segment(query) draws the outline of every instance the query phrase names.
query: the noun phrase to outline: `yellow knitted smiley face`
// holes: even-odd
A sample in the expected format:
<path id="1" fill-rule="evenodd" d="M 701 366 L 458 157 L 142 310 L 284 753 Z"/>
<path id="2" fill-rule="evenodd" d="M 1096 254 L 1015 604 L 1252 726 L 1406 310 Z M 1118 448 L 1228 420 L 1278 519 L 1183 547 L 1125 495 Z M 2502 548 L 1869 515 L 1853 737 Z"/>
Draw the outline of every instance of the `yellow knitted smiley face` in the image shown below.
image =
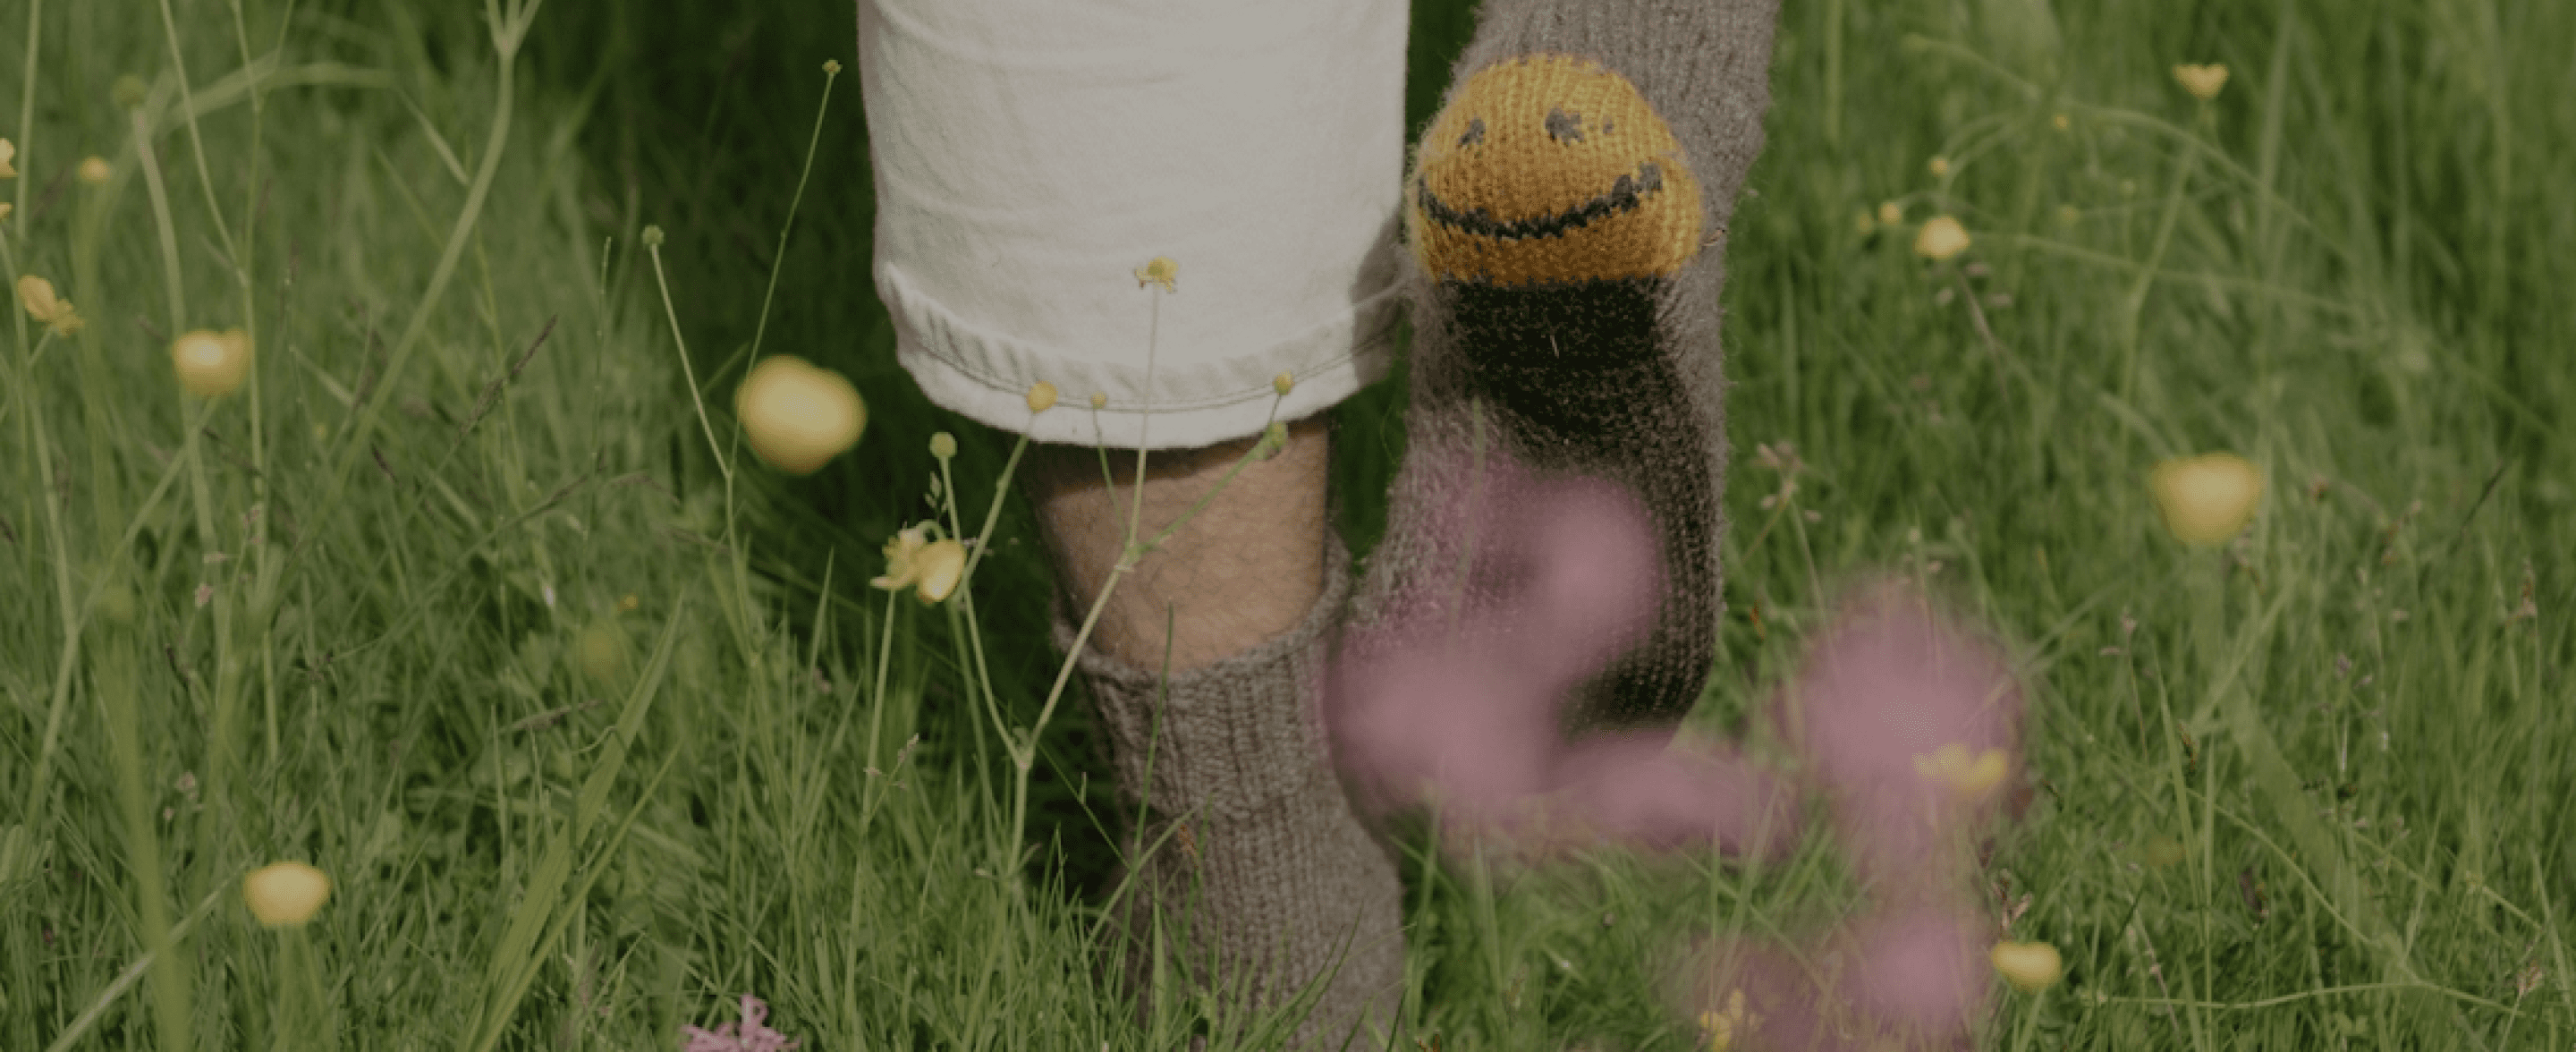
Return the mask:
<path id="1" fill-rule="evenodd" d="M 1407 195 L 1406 230 L 1417 259 L 1435 278 L 1511 285 L 1670 275 L 1697 252 L 1703 214 L 1698 185 L 1671 130 L 1629 81 L 1597 64 L 1565 55 L 1541 54 L 1495 63 L 1473 74 L 1423 136 Z"/>

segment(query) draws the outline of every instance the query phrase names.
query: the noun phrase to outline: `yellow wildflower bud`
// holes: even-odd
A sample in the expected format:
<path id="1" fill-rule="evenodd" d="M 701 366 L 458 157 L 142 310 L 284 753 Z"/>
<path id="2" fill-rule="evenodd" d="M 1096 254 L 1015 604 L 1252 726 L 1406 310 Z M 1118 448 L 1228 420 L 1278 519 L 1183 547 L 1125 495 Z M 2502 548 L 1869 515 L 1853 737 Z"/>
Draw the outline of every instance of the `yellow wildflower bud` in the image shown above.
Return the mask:
<path id="1" fill-rule="evenodd" d="M 793 356 L 780 355 L 766 358 L 754 367 L 737 391 L 736 408 L 756 456 L 779 469 L 798 474 L 811 472 L 857 443 L 866 422 L 866 407 L 855 388 L 837 373 L 821 369 Z"/>
<path id="2" fill-rule="evenodd" d="M 82 160 L 76 168 L 76 179 L 87 185 L 101 185 L 108 181 L 112 173 L 111 165 L 103 158 L 93 155 Z"/>
<path id="3" fill-rule="evenodd" d="M 1096 410 L 1105 407 L 1107 400 L 1106 392 L 1095 392 L 1089 397 L 1090 407 Z"/>
<path id="4" fill-rule="evenodd" d="M 649 249 L 658 247 L 664 243 L 665 237 L 664 233 L 658 224 L 648 225 L 642 230 L 640 235 L 643 245 Z"/>
<path id="5" fill-rule="evenodd" d="M 1998 942 L 1990 952 L 1990 960 L 1997 971 L 2015 988 L 2025 993 L 2035 993 L 2055 984 L 2062 977 L 2063 967 L 2059 952 L 2051 945 L 2043 941 L 2015 942 Z"/>
<path id="6" fill-rule="evenodd" d="M 1134 271 L 1141 288 L 1148 284 L 1161 284 L 1167 292 L 1176 292 L 1177 263 L 1169 257 L 1156 257 L 1145 266 Z"/>
<path id="7" fill-rule="evenodd" d="M 332 882 L 323 872 L 308 864 L 290 861 L 276 863 L 253 872 L 244 879 L 243 894 L 249 909 L 264 926 L 275 928 L 301 926 L 328 900 Z"/>
<path id="8" fill-rule="evenodd" d="M 836 59 L 827 59 L 823 64 L 822 69 L 829 75 L 837 75 L 843 68 L 841 63 Z"/>
<path id="9" fill-rule="evenodd" d="M 18 173 L 13 165 L 16 149 L 13 142 L 4 138 L 0 138 L 0 178 L 15 178 Z"/>
<path id="10" fill-rule="evenodd" d="M 1867 209 L 1863 209 L 1855 214 L 1854 223 L 1855 232 L 1865 235 L 1872 233 L 1878 225 L 1871 211 Z"/>
<path id="11" fill-rule="evenodd" d="M 2172 74 L 2175 80 L 2192 96 L 2204 102 L 2212 100 L 2221 92 L 2229 77 L 2229 69 L 2223 64 L 2183 64 L 2173 67 Z"/>
<path id="12" fill-rule="evenodd" d="M 1947 216 L 1938 216 L 1928 221 L 1918 235 L 1914 248 L 1918 254 L 1936 261 L 1947 261 L 1970 247 L 1972 240 L 1963 225 L 1954 218 Z"/>
<path id="13" fill-rule="evenodd" d="M 142 79 L 132 74 L 119 76 L 111 85 L 111 97 L 120 108 L 133 109 L 143 104 L 149 93 L 148 87 Z"/>
<path id="14" fill-rule="evenodd" d="M 2264 489 L 2261 473 L 2253 464 L 2233 454 L 2216 453 L 2203 456 L 2165 461 L 2154 467 L 2149 485 L 2169 531 L 2187 544 L 2216 545 L 2230 540 L 2242 530 L 2254 512 Z"/>
<path id="15" fill-rule="evenodd" d="M 1291 393 L 1296 383 L 1294 375 L 1290 372 L 1282 372 L 1273 379 L 1272 386 L 1278 395 L 1284 397 Z"/>
<path id="16" fill-rule="evenodd" d="M 640 606 L 640 600 L 638 596 L 629 592 L 618 601 L 617 607 L 620 612 L 632 612 Z"/>
<path id="17" fill-rule="evenodd" d="M 1948 744 L 1940 747 L 1929 756 L 1916 756 L 1913 761 L 1917 772 L 1925 778 L 1945 784 L 1960 798 L 1973 800 L 1981 797 L 2003 781 L 2009 772 L 2009 757 L 2002 749 L 1989 748 L 1972 761 L 1965 745 Z"/>
<path id="18" fill-rule="evenodd" d="M 1884 202 L 1878 206 L 1876 217 L 1880 223 L 1892 225 L 1902 222 L 1904 216 L 1903 209 L 1895 200 Z"/>
<path id="19" fill-rule="evenodd" d="M 935 604 L 947 598 L 957 585 L 963 572 L 966 556 L 963 545 L 953 538 L 927 544 L 915 557 L 919 575 L 918 596 L 926 604 Z"/>
<path id="20" fill-rule="evenodd" d="M 220 334 L 205 330 L 193 330 L 181 336 L 170 346 L 174 367 L 182 387 L 199 397 L 212 398 L 227 395 L 238 389 L 248 374 L 252 363 L 252 350 L 246 333 L 236 329 Z"/>
<path id="21" fill-rule="evenodd" d="M 0 221 L 5 221 L 13 211 L 13 204 L 6 202 L 0 202 Z"/>
<path id="22" fill-rule="evenodd" d="M 1950 171 L 1950 161 L 1944 156 L 1935 155 L 1929 160 L 1927 167 L 1931 175 L 1937 178 L 1946 177 Z"/>
<path id="23" fill-rule="evenodd" d="M 950 433 L 943 431 L 934 433 L 929 440 L 929 450 L 934 457 L 941 460 L 953 458 L 956 454 L 956 441 Z"/>
<path id="24" fill-rule="evenodd" d="M 1058 392 L 1054 385 L 1046 381 L 1038 381 L 1029 388 L 1025 399 L 1032 413 L 1041 413 L 1052 407 L 1057 402 Z"/>
<path id="25" fill-rule="evenodd" d="M 2068 113 L 2060 112 L 2053 115 L 2052 124 L 2055 129 L 2062 132 L 2070 130 L 2072 122 Z"/>

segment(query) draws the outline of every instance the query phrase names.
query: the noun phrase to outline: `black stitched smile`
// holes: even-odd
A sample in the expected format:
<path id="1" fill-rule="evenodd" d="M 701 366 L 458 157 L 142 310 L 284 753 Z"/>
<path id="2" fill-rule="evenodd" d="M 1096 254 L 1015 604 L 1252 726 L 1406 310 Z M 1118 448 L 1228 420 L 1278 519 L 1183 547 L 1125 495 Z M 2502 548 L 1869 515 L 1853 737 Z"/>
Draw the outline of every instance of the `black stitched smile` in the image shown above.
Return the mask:
<path id="1" fill-rule="evenodd" d="M 1644 162 L 1636 173 L 1620 175 L 1610 190 L 1562 212 L 1519 220 L 1497 221 L 1484 207 L 1460 211 L 1439 200 L 1425 182 L 1418 188 L 1418 202 L 1424 213 L 1437 222 L 1472 234 L 1509 239 L 1555 236 L 1598 220 L 1641 207 L 1645 196 L 1665 189 L 1660 166 L 1652 161 Z"/>

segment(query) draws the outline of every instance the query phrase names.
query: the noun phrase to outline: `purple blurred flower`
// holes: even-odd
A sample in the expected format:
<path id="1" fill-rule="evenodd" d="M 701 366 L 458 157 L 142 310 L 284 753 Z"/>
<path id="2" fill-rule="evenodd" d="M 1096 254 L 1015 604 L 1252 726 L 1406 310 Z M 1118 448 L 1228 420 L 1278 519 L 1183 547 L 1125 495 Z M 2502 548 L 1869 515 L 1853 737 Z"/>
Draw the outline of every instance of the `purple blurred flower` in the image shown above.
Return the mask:
<path id="1" fill-rule="evenodd" d="M 768 1014 L 768 1005 L 747 992 L 741 996 L 742 1019 L 739 1024 L 727 1022 L 711 1033 L 693 1025 L 683 1026 L 683 1052 L 781 1052 L 799 1047 L 799 1042 L 766 1027 L 764 1022 Z"/>

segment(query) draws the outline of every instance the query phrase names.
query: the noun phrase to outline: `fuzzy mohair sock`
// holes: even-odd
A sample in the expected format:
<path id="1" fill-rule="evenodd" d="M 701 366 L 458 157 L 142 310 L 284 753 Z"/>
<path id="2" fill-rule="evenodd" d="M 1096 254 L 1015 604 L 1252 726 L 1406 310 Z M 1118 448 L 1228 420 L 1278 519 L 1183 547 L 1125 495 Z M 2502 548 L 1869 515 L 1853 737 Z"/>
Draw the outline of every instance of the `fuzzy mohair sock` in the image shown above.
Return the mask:
<path id="1" fill-rule="evenodd" d="M 1170 678 L 1125 664 L 1086 646 L 1078 661 L 1109 747 L 1120 798 L 1128 809 L 1145 801 L 1150 816 L 1129 840 L 1129 856 L 1114 883 L 1133 880 L 1104 929 L 1112 941 L 1124 936 L 1123 977 L 1146 1018 L 1156 998 L 1217 992 L 1259 1012 L 1284 1003 L 1317 976 L 1333 972 L 1311 1014 L 1287 1041 L 1263 1047 L 1332 1049 L 1378 1047 L 1374 1035 L 1392 1031 L 1405 980 L 1400 884 L 1391 854 L 1358 822 L 1334 772 L 1321 721 L 1317 694 L 1351 589 L 1351 560 L 1339 536 L 1327 530 L 1324 592 L 1297 627 L 1239 654 Z M 1059 594 L 1052 631 L 1059 650 L 1072 651 L 1080 619 L 1070 597 Z M 1155 987 L 1157 935 L 1163 940 L 1164 987 Z"/>
<path id="2" fill-rule="evenodd" d="M 1442 508 L 1474 506 L 1486 449 L 1541 473 L 1596 477 L 1633 493 L 1651 513 L 1661 572 L 1655 619 L 1647 636 L 1577 687 L 1565 710 L 1564 731 L 1672 726 L 1698 699 L 1710 670 L 1722 608 L 1720 562 L 1726 456 L 1719 322 L 1726 220 L 1762 141 L 1777 0 L 1487 0 L 1443 105 L 1415 151 L 1404 200 L 1413 332 L 1407 459 L 1391 489 L 1387 535 L 1366 568 L 1350 624 L 1362 634 L 1512 600 L 1509 584 L 1460 588 L 1474 537 L 1439 523 Z"/>

